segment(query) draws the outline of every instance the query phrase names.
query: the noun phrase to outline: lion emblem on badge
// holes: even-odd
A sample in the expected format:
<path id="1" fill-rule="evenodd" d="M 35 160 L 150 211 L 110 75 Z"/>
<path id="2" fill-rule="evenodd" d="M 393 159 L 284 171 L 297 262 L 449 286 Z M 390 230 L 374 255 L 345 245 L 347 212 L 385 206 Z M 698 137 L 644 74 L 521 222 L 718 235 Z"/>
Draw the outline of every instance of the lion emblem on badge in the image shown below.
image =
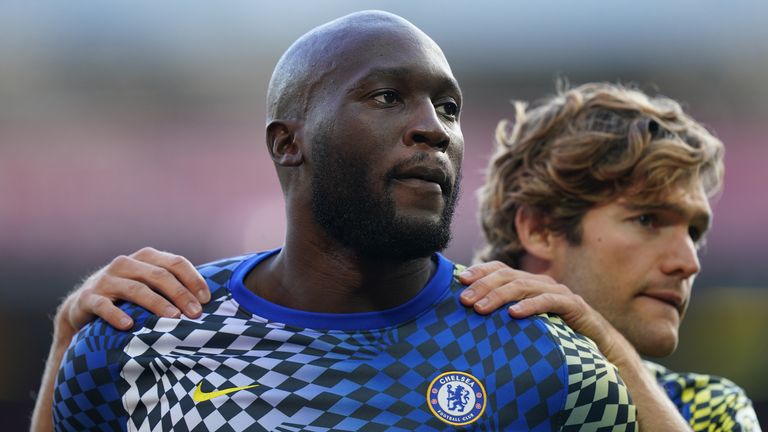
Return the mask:
<path id="1" fill-rule="evenodd" d="M 483 385 L 477 378 L 468 373 L 456 371 L 441 373 L 432 380 L 427 390 L 427 401 L 431 412 L 437 417 L 446 423 L 456 426 L 467 425 L 474 422 L 484 413 L 487 395 Z"/>

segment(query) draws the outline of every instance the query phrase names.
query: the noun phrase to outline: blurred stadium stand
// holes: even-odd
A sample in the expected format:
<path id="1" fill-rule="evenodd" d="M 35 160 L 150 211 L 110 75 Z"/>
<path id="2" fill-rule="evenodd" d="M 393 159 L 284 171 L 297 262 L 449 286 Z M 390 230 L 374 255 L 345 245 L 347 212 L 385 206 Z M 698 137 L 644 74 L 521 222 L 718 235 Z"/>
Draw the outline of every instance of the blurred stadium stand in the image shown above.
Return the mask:
<path id="1" fill-rule="evenodd" d="M 759 1 L 719 2 L 653 0 L 639 4 L 591 0 L 576 2 L 441 1 L 440 5 L 407 1 L 305 2 L 291 14 L 284 2 L 243 0 L 225 3 L 173 1 L 103 2 L 80 0 L 62 3 L 13 0 L 0 5 L 0 238 L 0 342 L 0 414 L 9 430 L 25 429 L 50 339 L 50 318 L 57 303 L 80 279 L 115 256 L 148 245 L 185 254 L 197 263 L 244 251 L 270 248 L 282 242 L 282 199 L 263 141 L 264 96 L 269 75 L 280 54 L 295 38 L 315 25 L 354 10 L 376 8 L 398 13 L 420 26 L 444 48 L 467 98 L 462 118 L 466 141 L 463 193 L 448 256 L 468 263 L 479 241 L 474 192 L 481 183 L 497 120 L 511 115 L 510 99 L 532 100 L 554 92 L 554 79 L 565 76 L 573 83 L 603 80 L 629 83 L 679 99 L 722 138 L 727 148 L 725 193 L 714 202 L 715 223 L 702 257 L 703 267 L 678 352 L 662 362 L 676 369 L 722 374 L 746 388 L 757 404 L 762 422 L 768 414 L 768 369 L 761 366 L 768 346 L 764 332 L 768 325 L 768 267 L 764 266 L 768 213 L 768 125 L 768 3 Z"/>

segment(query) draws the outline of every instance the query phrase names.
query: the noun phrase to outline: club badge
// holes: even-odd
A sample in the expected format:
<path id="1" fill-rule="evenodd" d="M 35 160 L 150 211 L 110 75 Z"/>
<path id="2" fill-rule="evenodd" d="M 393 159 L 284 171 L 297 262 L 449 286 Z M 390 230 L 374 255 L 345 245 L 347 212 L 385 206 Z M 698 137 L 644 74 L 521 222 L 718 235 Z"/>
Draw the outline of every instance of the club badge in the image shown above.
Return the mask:
<path id="1" fill-rule="evenodd" d="M 463 426 L 475 422 L 485 412 L 487 396 L 486 392 L 481 382 L 473 376 L 467 373 L 455 371 L 443 373 L 433 379 L 428 388 L 426 396 L 428 405 L 432 413 L 444 422 L 456 426 Z"/>

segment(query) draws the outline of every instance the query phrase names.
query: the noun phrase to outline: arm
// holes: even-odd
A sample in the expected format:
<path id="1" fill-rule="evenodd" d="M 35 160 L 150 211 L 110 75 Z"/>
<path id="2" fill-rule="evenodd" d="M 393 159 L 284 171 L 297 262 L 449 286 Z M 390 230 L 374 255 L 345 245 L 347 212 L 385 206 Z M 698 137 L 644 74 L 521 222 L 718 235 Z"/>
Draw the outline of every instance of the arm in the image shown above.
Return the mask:
<path id="1" fill-rule="evenodd" d="M 82 327 L 97 316 L 102 318 L 117 329 L 128 330 L 133 326 L 133 320 L 113 303 L 118 300 L 130 301 L 147 309 L 157 315 L 167 317 L 179 317 L 182 311 L 193 319 L 202 313 L 201 303 L 206 303 L 210 298 L 210 293 L 204 280 L 191 263 L 183 257 L 149 248 L 144 248 L 129 256 L 119 256 L 89 277 L 61 303 L 54 318 L 53 340 L 46 363 L 38 395 L 32 416 L 31 431 L 53 431 L 52 405 L 56 376 L 63 356 L 74 336 Z"/>
<path id="2" fill-rule="evenodd" d="M 463 304 L 473 307 L 478 313 L 487 314 L 511 301 L 520 300 L 509 308 L 510 315 L 517 318 L 543 313 L 557 314 L 574 330 L 592 339 L 606 358 L 617 367 L 637 408 L 638 422 L 641 430 L 673 430 L 677 431 L 692 430 L 651 374 L 647 371 L 639 354 L 624 336 L 579 296 L 573 293 L 565 286 L 544 275 L 536 275 L 512 269 L 499 262 L 491 262 L 470 267 L 460 275 L 460 281 L 469 286 L 460 297 Z"/>

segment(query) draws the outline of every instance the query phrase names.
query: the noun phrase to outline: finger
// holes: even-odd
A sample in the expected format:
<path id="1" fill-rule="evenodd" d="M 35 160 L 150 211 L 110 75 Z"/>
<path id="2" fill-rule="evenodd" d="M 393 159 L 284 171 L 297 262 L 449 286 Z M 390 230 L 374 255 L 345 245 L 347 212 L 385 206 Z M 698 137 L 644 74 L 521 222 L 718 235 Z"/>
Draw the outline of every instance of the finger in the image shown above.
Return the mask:
<path id="1" fill-rule="evenodd" d="M 483 308 L 486 299 L 490 301 L 487 307 L 496 308 L 503 304 L 537 294 L 548 292 L 567 294 L 572 293 L 568 287 L 557 282 L 547 275 L 535 274 L 509 268 L 502 268 L 478 280 L 469 286 L 462 294 L 462 300 L 465 305 L 480 304 Z"/>
<path id="2" fill-rule="evenodd" d="M 80 330 L 83 326 L 89 322 L 94 318 L 94 314 L 90 312 L 90 308 L 84 308 L 82 293 L 78 290 L 76 290 L 68 295 L 58 308 L 57 315 L 61 315 L 63 322 L 73 334 Z"/>
<path id="3" fill-rule="evenodd" d="M 460 295 L 460 299 L 464 305 L 471 306 L 496 289 L 521 277 L 533 277 L 529 273 L 518 271 L 510 268 L 499 263 L 502 267 L 489 272 L 490 269 L 494 267 L 493 263 L 486 263 L 490 266 L 480 268 L 476 274 L 478 275 L 482 274 L 482 277 L 473 277 L 464 282 L 469 285 Z M 468 280 L 472 280 L 471 284 Z"/>
<path id="4" fill-rule="evenodd" d="M 533 296 L 523 299 L 509 307 L 509 314 L 516 318 L 521 318 L 544 313 L 549 313 L 559 315 L 571 327 L 578 331 L 582 330 L 585 321 L 589 319 L 590 315 L 586 309 L 586 304 L 581 297 L 571 294 L 565 294 L 548 292 Z"/>
<path id="5" fill-rule="evenodd" d="M 487 314 L 501 307 L 509 302 L 522 299 L 526 297 L 526 285 L 524 280 L 514 280 L 489 291 L 483 296 L 478 298 L 473 307 L 475 311 L 481 314 Z"/>
<path id="6" fill-rule="evenodd" d="M 152 265 L 164 268 L 170 272 L 184 286 L 192 292 L 200 303 L 207 303 L 210 299 L 210 291 L 204 279 L 193 265 L 185 257 L 167 252 L 157 250 L 153 248 L 145 248 L 138 251 L 134 254 L 134 258 Z"/>
<path id="7" fill-rule="evenodd" d="M 158 293 L 172 303 L 186 315 L 192 318 L 198 317 L 202 311 L 200 303 L 196 297 L 167 269 L 130 257 L 126 257 L 118 262 L 110 271 L 110 276 L 117 279 L 118 283 L 110 284 L 110 293 L 116 298 L 131 301 L 141 306 L 154 311 L 156 299 L 156 293 L 146 292 L 142 289 L 142 284 Z M 142 302 L 151 301 L 149 305 Z"/>
<path id="8" fill-rule="evenodd" d="M 476 264 L 467 268 L 459 274 L 459 281 L 466 285 L 471 284 L 477 280 L 503 268 L 508 268 L 508 266 L 498 261 L 492 261 L 483 263 Z"/>
<path id="9" fill-rule="evenodd" d="M 101 296 L 97 294 L 91 294 L 91 296 L 105 298 L 108 300 L 115 299 L 124 300 L 140 306 L 161 317 L 176 318 L 181 315 L 181 311 L 168 300 L 143 283 L 136 280 L 110 276 L 106 278 L 104 283 L 109 285 L 109 296 Z M 88 302 L 82 302 L 88 306 Z"/>
<path id="10" fill-rule="evenodd" d="M 525 318 L 534 315 L 542 313 L 547 313 L 539 311 L 543 308 L 532 299 L 522 299 L 508 307 L 508 312 L 512 317 L 517 318 Z"/>
<path id="11" fill-rule="evenodd" d="M 538 279 L 538 276 L 525 272 L 512 269 L 508 267 L 504 267 L 494 271 L 487 275 L 474 281 L 469 287 L 462 292 L 460 297 L 463 304 L 470 306 L 474 304 L 481 303 L 481 300 L 489 297 L 494 297 L 493 293 L 497 291 L 508 301 L 521 299 L 514 290 L 510 290 L 509 284 L 520 284 L 525 286 L 530 279 Z"/>
<path id="12" fill-rule="evenodd" d="M 625 350 L 632 350 L 631 346 L 617 330 L 601 315 L 589 306 L 583 298 L 574 294 L 565 294 L 548 293 L 525 299 L 509 307 L 509 314 L 515 318 L 522 318 L 543 313 L 549 313 L 559 315 L 567 325 L 577 332 L 589 338 L 596 343 L 599 350 L 611 361 L 616 361 L 622 358 L 621 352 Z"/>
<path id="13" fill-rule="evenodd" d="M 133 325 L 133 321 L 130 316 L 119 308 L 108 298 L 94 295 L 93 298 L 88 305 L 91 313 L 103 319 L 112 326 L 120 330 L 129 330 Z"/>
<path id="14" fill-rule="evenodd" d="M 541 278 L 534 275 L 528 275 L 523 272 L 518 278 L 492 289 L 483 297 L 479 299 L 474 306 L 475 310 L 482 314 L 489 313 L 513 301 L 517 301 L 547 293 L 566 295 L 571 295 L 572 293 L 568 288 L 561 284 L 555 282 L 548 278 Z M 490 285 L 496 282 L 488 282 Z"/>

